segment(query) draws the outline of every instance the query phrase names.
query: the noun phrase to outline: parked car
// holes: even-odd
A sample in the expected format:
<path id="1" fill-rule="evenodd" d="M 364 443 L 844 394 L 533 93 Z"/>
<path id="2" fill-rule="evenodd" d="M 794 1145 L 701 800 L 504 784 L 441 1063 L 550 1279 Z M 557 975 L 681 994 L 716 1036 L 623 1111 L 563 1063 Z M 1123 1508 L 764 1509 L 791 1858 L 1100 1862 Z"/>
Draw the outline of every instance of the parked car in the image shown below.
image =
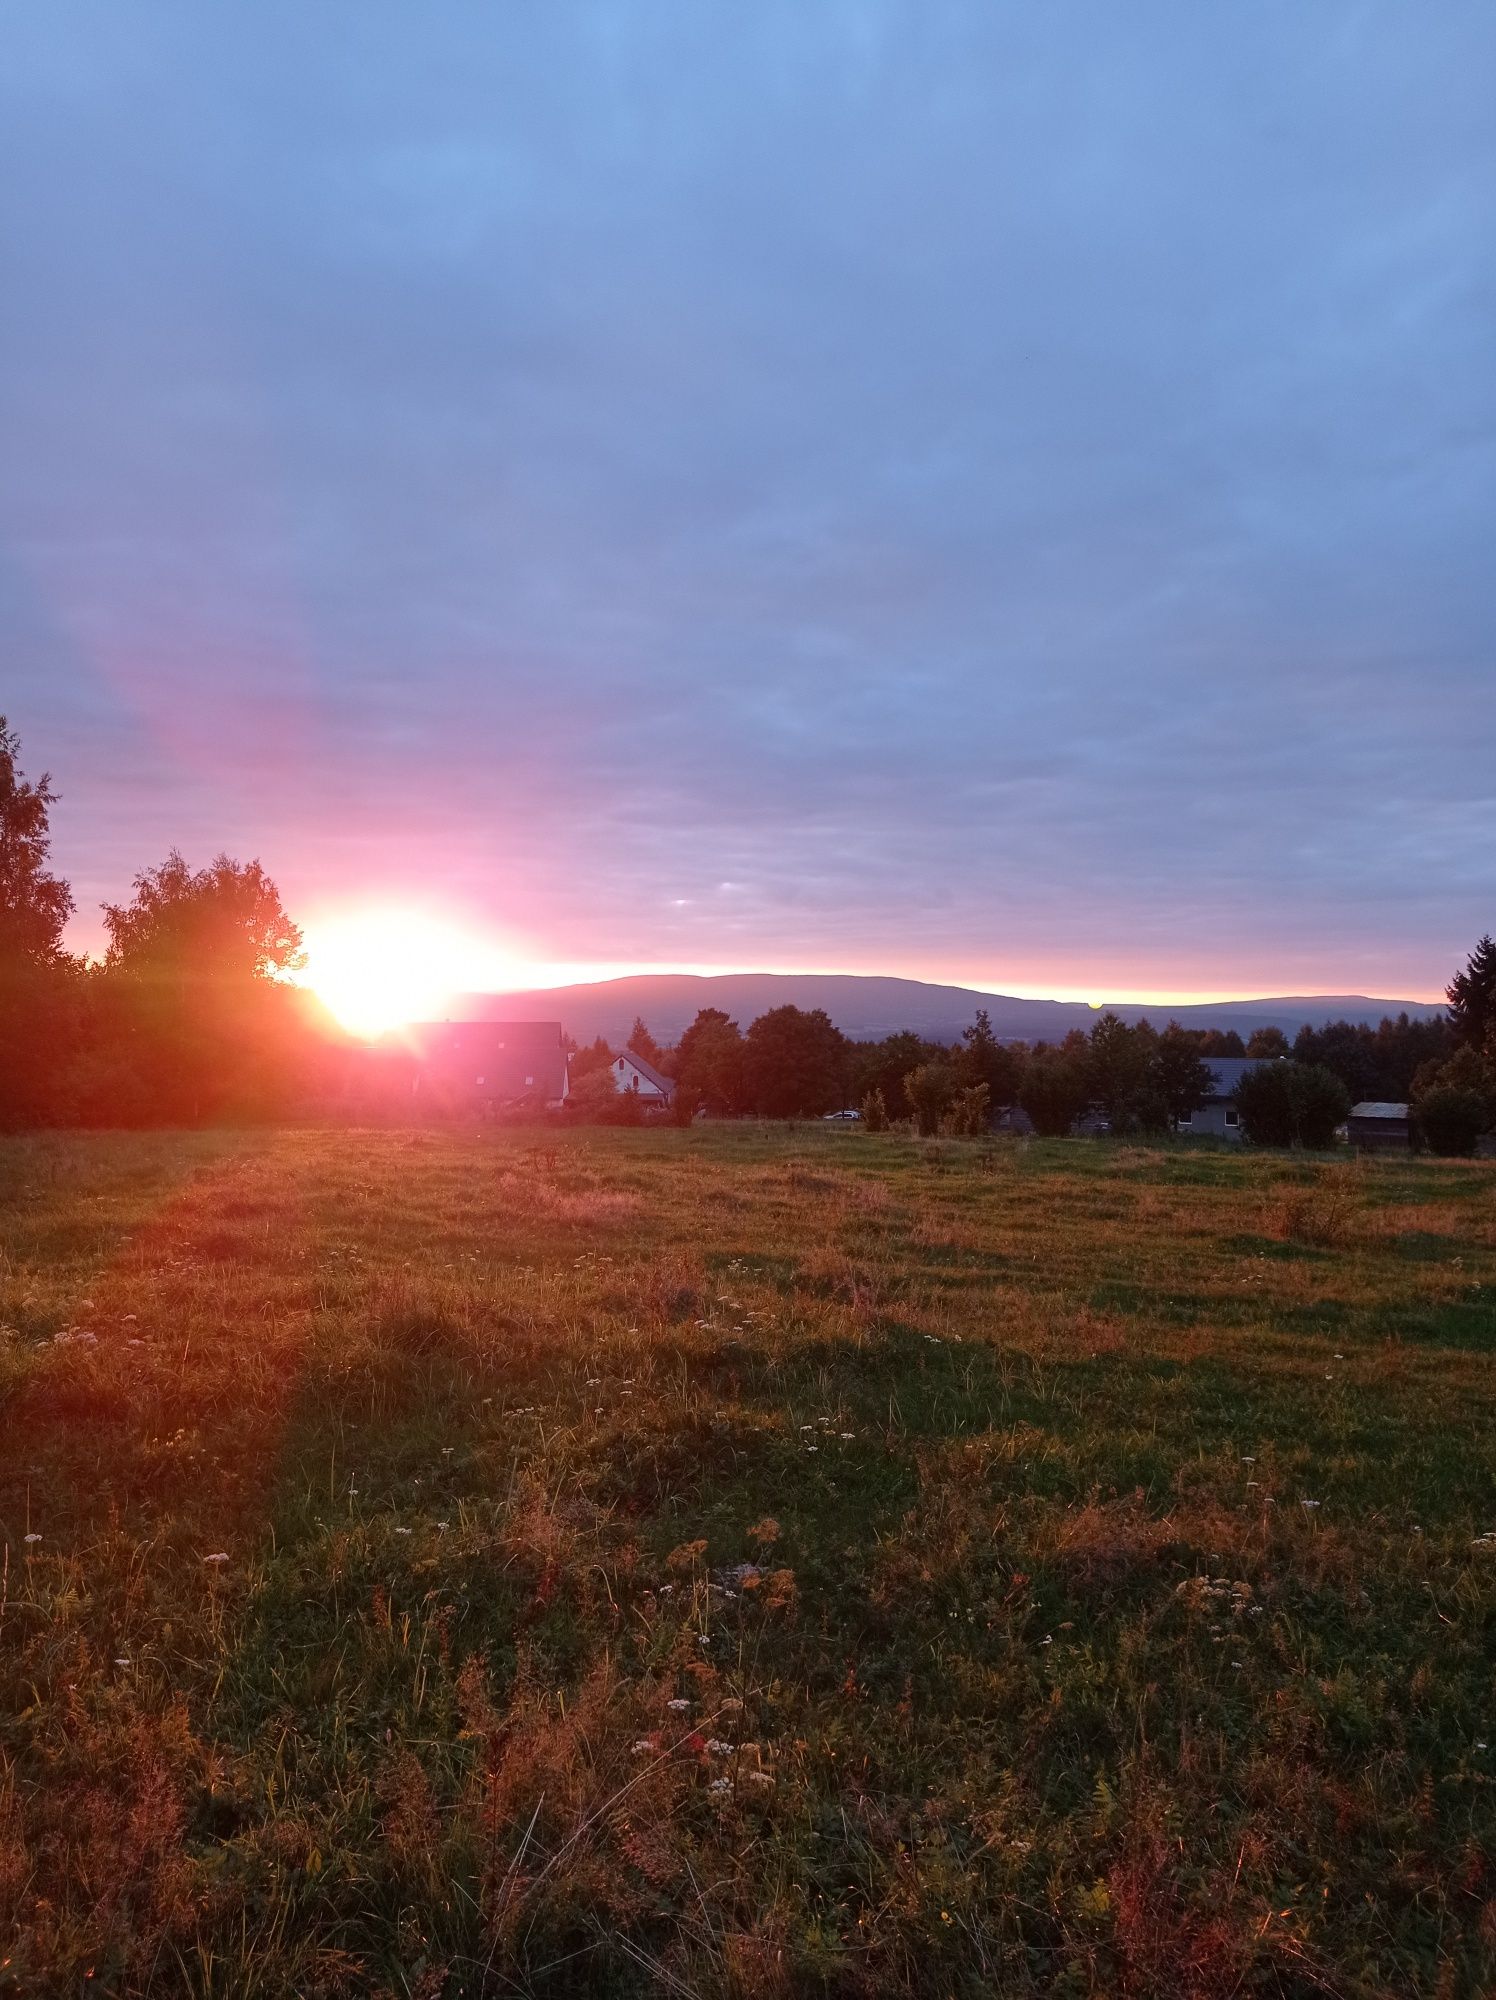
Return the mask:
<path id="1" fill-rule="evenodd" d="M 860 1110 L 853 1108 L 843 1108 L 823 1115 L 823 1122 L 860 1122 L 861 1118 Z"/>

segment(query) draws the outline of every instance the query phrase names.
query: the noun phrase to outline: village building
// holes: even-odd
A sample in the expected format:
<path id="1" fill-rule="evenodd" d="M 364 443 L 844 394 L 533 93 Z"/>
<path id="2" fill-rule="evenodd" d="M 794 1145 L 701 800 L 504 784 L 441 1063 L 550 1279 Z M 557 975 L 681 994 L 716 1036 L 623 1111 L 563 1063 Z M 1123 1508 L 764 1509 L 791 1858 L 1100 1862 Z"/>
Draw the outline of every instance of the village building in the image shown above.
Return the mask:
<path id="1" fill-rule="evenodd" d="M 412 1060 L 411 1092 L 415 1100 L 433 1109 L 489 1115 L 522 1105 L 556 1107 L 566 1100 L 570 1084 L 560 1022 L 506 1021 L 448 1021 L 414 1025 L 398 1033 L 397 1042 Z"/>
<path id="2" fill-rule="evenodd" d="M 1195 1136 L 1213 1136 L 1240 1143 L 1243 1135 L 1239 1111 L 1232 1096 L 1240 1079 L 1274 1058 L 1206 1057 L 1205 1062 L 1211 1073 L 1211 1087 L 1204 1103 L 1191 1114 L 1176 1120 L 1176 1130 Z"/>
<path id="3" fill-rule="evenodd" d="M 1356 1103 L 1347 1118 L 1347 1134 L 1351 1144 L 1361 1151 L 1408 1151 L 1411 1144 L 1409 1105 L 1405 1103 L 1372 1101 Z"/>
<path id="4" fill-rule="evenodd" d="M 627 1049 L 615 1059 L 611 1068 L 618 1092 L 630 1092 L 637 1095 L 643 1105 L 664 1108 L 668 1107 L 674 1094 L 674 1083 L 648 1060 L 631 1049 Z"/>

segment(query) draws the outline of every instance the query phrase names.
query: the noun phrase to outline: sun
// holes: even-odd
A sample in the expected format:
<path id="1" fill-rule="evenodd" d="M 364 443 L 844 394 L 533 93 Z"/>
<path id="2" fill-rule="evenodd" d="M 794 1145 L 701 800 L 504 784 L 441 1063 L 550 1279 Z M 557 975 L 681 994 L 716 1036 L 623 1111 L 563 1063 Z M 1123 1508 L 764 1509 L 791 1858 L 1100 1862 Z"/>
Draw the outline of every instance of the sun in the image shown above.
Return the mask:
<path id="1" fill-rule="evenodd" d="M 516 983 L 518 967 L 487 942 L 448 923 L 417 911 L 378 908 L 360 911 L 307 926 L 307 961 L 300 978 L 348 1032 L 370 1040 L 409 1022 L 444 1017 L 457 993 L 498 990 Z"/>

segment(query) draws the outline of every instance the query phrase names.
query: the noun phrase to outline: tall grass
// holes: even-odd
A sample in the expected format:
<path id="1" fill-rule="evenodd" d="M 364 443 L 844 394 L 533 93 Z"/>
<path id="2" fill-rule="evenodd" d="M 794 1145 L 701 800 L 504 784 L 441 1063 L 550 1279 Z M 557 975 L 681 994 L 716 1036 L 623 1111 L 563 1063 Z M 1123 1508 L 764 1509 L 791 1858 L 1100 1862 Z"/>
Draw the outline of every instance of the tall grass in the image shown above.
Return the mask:
<path id="1" fill-rule="evenodd" d="M 1202 1149 L 944 1142 L 745 1127 L 568 1135 L 543 1147 L 505 1133 L 48 1138 L 0 1147 L 0 1995 L 675 1994 L 1478 1995 L 1496 1981 L 1496 1388 L 1496 1168 L 1383 1159 L 1337 1170 Z"/>

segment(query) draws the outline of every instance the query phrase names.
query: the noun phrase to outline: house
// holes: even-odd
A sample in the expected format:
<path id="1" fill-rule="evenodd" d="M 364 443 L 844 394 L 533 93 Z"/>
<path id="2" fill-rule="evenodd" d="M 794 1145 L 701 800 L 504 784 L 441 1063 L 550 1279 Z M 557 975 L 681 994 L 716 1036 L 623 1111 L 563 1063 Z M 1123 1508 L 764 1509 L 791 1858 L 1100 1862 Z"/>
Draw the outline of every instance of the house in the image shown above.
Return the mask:
<path id="1" fill-rule="evenodd" d="M 628 1048 L 614 1060 L 611 1069 L 618 1092 L 635 1092 L 645 1106 L 668 1107 L 674 1094 L 674 1083 L 644 1057 Z"/>
<path id="2" fill-rule="evenodd" d="M 561 1023 L 524 1021 L 451 1021 L 411 1025 L 394 1038 L 412 1060 L 411 1094 L 429 1107 L 487 1115 L 520 1104 L 555 1106 L 568 1096 L 569 1083 Z"/>
<path id="3" fill-rule="evenodd" d="M 1211 1089 L 1204 1104 L 1191 1115 L 1176 1121 L 1176 1129 L 1185 1134 L 1213 1136 L 1236 1142 L 1242 1139 L 1242 1131 L 1239 1112 L 1233 1100 L 1233 1094 L 1240 1078 L 1274 1058 L 1206 1057 L 1205 1061 L 1211 1073 Z"/>
<path id="4" fill-rule="evenodd" d="M 1353 1107 L 1347 1120 L 1347 1133 L 1351 1144 L 1362 1151 L 1408 1151 L 1411 1145 L 1409 1107 L 1406 1103 L 1363 1101 Z"/>

